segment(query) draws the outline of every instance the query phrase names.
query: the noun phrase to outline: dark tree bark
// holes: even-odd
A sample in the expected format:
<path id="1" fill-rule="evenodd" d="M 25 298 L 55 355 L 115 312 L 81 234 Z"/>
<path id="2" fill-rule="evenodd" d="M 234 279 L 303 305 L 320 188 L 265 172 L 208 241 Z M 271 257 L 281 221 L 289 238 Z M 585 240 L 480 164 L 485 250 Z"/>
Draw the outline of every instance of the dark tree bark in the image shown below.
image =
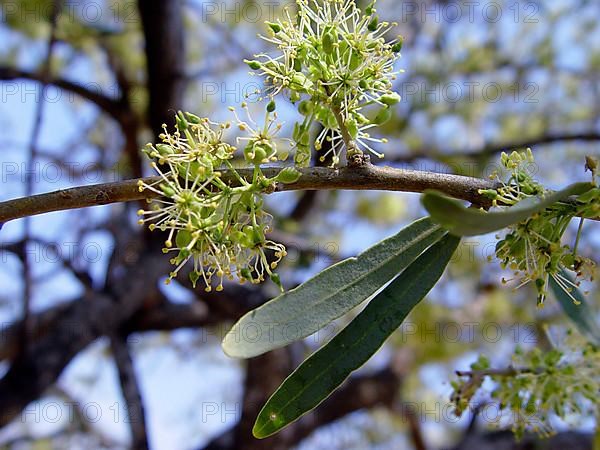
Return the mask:
<path id="1" fill-rule="evenodd" d="M 146 49 L 147 83 L 149 95 L 149 104 L 147 114 L 149 124 L 156 138 L 162 131 L 162 124 L 173 124 L 173 113 L 181 108 L 185 85 L 185 59 L 182 10 L 182 4 L 181 0 L 159 1 L 151 1 L 139 0 L 138 5 L 142 23 Z"/>

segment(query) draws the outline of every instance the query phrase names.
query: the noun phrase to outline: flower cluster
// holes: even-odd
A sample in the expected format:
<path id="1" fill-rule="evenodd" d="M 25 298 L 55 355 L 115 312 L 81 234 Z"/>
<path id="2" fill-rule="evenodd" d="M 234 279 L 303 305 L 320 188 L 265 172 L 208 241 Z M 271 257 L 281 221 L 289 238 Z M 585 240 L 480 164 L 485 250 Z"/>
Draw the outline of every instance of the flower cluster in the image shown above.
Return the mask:
<path id="1" fill-rule="evenodd" d="M 549 277 L 553 278 L 560 287 L 577 303 L 576 299 L 570 292 L 585 279 L 592 280 L 595 263 L 591 260 L 577 254 L 577 245 L 582 226 L 577 233 L 577 240 L 573 248 L 562 244 L 562 239 L 572 219 L 577 216 L 581 217 L 581 226 L 584 217 L 597 217 L 600 213 L 600 189 L 594 188 L 571 201 L 559 202 L 543 211 L 532 216 L 522 222 L 510 226 L 507 234 L 496 244 L 496 255 L 503 267 L 513 270 L 520 282 L 518 288 L 533 281 L 538 294 L 538 305 L 542 306 L 548 291 Z M 544 195 L 545 191 L 544 187 L 535 181 L 527 169 L 534 161 L 531 150 L 522 153 L 514 152 L 510 155 L 503 153 L 501 159 L 502 164 L 511 174 L 509 180 L 496 190 L 480 191 L 491 198 L 494 206 L 508 206 L 513 205 L 527 198 Z M 564 269 L 575 272 L 575 281 L 564 275 Z"/>
<path id="2" fill-rule="evenodd" d="M 168 284 L 191 259 L 194 265 L 188 276 L 194 286 L 200 278 L 208 292 L 212 290 L 213 278 L 217 280 L 217 290 L 222 290 L 224 278 L 232 280 L 236 277 L 242 282 L 258 283 L 268 276 L 280 286 L 279 278 L 273 270 L 286 253 L 285 247 L 266 238 L 272 218 L 263 208 L 262 194 L 278 182 L 294 182 L 300 174 L 292 168 L 282 170 L 275 178 L 265 178 L 259 165 L 278 158 L 274 136 L 280 128 L 277 124 L 273 106 L 269 104 L 265 128 L 259 129 L 239 120 L 238 126 L 249 133 L 243 153 L 245 161 L 253 167 L 251 180 L 247 180 L 231 165 L 236 148 L 223 141 L 224 131 L 231 127 L 229 123 L 219 124 L 192 114 L 179 112 L 176 117 L 176 131 L 170 134 L 165 127 L 159 145 L 148 144 L 144 151 L 152 161 L 151 165 L 160 177 L 152 182 L 139 181 L 139 191 L 150 190 L 160 197 L 151 201 L 151 209 L 138 211 L 140 225 L 151 220 L 150 230 L 159 229 L 168 233 L 163 251 L 174 255 L 171 261 L 175 268 L 167 279 Z"/>
<path id="3" fill-rule="evenodd" d="M 495 384 L 491 396 L 498 404 L 505 417 L 511 420 L 513 429 L 517 437 L 521 437 L 527 429 L 545 437 L 553 433 L 552 416 L 565 420 L 571 416 L 583 417 L 598 414 L 598 392 L 600 388 L 600 352 L 593 345 L 574 341 L 560 348 L 554 348 L 544 353 L 537 347 L 527 352 L 519 347 L 515 350 L 511 365 L 505 369 L 490 369 L 488 360 L 483 355 L 472 365 L 470 371 L 457 373 L 460 378 L 452 383 L 454 390 L 451 399 L 455 406 L 457 415 L 461 415 L 471 402 L 474 395 L 480 388 L 485 378 L 490 378 Z"/>
<path id="4" fill-rule="evenodd" d="M 256 60 L 246 61 L 249 67 L 265 78 L 267 95 L 272 96 L 284 91 L 293 103 L 299 102 L 298 109 L 305 119 L 296 124 L 293 136 L 296 148 L 295 162 L 299 165 L 308 165 L 310 158 L 309 132 L 312 124 L 317 120 L 324 128 L 315 141 L 315 150 L 321 150 L 327 140 L 329 149 L 320 157 L 323 161 L 329 155 L 334 165 L 339 165 L 341 152 L 345 149 L 348 153 L 366 150 L 380 157 L 384 156 L 371 147 L 372 142 L 387 142 L 370 136 L 369 130 L 387 121 L 392 116 L 390 107 L 400 100 L 400 96 L 392 91 L 392 82 L 398 73 L 394 71 L 394 63 L 400 55 L 402 37 L 388 42 L 384 37 L 392 26 L 387 22 L 380 22 L 372 1 L 363 14 L 352 0 L 297 0 L 297 16 L 292 18 L 286 8 L 284 19 L 272 23 L 268 21 L 269 36 L 263 38 L 277 47 L 279 54 L 274 57 L 266 54 L 256 55 Z M 362 114 L 365 107 L 369 107 L 369 118 Z"/>
<path id="5" fill-rule="evenodd" d="M 531 149 L 528 148 L 525 152 L 521 152 L 513 151 L 510 155 L 504 152 L 501 155 L 501 165 L 510 175 L 506 183 L 502 178 L 502 174 L 495 170 L 490 176 L 490 178 L 499 181 L 501 185 L 497 190 L 484 190 L 479 192 L 489 197 L 495 207 L 502 206 L 511 206 L 527 198 L 542 195 L 545 191 L 544 187 L 533 179 L 532 174 L 535 161 Z"/>

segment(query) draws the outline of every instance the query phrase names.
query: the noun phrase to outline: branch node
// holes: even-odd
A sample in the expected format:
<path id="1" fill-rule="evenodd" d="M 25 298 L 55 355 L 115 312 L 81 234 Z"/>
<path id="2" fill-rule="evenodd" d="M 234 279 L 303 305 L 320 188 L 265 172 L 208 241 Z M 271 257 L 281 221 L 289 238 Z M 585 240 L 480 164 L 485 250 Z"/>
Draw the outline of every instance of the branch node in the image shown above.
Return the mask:
<path id="1" fill-rule="evenodd" d="M 347 161 L 348 167 L 353 168 L 362 168 L 370 166 L 370 156 L 362 152 L 351 152 L 353 153 L 348 152 Z"/>

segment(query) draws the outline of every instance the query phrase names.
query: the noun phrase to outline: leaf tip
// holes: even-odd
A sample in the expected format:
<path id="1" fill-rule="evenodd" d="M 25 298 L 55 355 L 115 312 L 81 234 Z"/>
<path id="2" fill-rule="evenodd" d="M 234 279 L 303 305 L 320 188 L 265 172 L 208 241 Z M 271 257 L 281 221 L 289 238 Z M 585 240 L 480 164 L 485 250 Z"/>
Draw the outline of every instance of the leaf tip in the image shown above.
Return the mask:
<path id="1" fill-rule="evenodd" d="M 285 420 L 274 412 L 268 412 L 263 409 L 259 414 L 252 429 L 253 436 L 258 439 L 264 439 L 276 433 L 288 424 Z"/>
<path id="2" fill-rule="evenodd" d="M 244 357 L 240 351 L 239 347 L 236 343 L 236 335 L 231 331 L 226 334 L 221 343 L 222 351 L 228 356 L 232 358 L 242 358 Z"/>
<path id="3" fill-rule="evenodd" d="M 246 359 L 258 356 L 266 351 L 263 346 L 260 345 L 260 342 L 254 339 L 245 339 L 240 334 L 240 327 L 238 323 L 226 334 L 221 343 L 221 347 L 224 353 L 231 358 L 242 359 Z"/>

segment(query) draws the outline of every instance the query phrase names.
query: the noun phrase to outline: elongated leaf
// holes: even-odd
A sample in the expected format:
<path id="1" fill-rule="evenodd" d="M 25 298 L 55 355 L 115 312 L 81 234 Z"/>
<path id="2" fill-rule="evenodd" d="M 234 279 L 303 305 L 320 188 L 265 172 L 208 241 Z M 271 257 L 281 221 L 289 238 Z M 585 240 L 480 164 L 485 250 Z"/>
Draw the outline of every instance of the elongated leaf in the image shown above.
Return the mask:
<path id="1" fill-rule="evenodd" d="M 473 208 L 466 208 L 460 201 L 445 196 L 435 191 L 427 191 L 421 201 L 433 220 L 446 228 L 453 234 L 460 236 L 469 236 L 489 233 L 522 221 L 534 214 L 547 208 L 553 204 L 572 195 L 578 195 L 588 191 L 594 186 L 590 183 L 581 182 L 573 184 L 564 189 L 545 196 L 541 198 L 529 198 L 521 201 L 514 206 L 498 212 L 486 212 Z"/>
<path id="2" fill-rule="evenodd" d="M 550 276 L 550 287 L 563 310 L 576 326 L 580 333 L 596 345 L 600 345 L 600 328 L 596 320 L 597 315 L 590 306 L 590 305 L 579 289 L 574 288 L 568 293 Z M 559 275 L 573 283 L 573 278 L 569 275 L 567 271 L 563 269 Z M 579 304 L 574 303 L 570 295 L 577 300 Z"/>
<path id="3" fill-rule="evenodd" d="M 427 218 L 412 223 L 397 234 L 380 242 L 354 258 L 350 258 L 331 266 L 303 284 L 281 295 L 243 316 L 233 327 L 225 337 L 222 345 L 224 352 L 230 356 L 244 358 L 253 357 L 311 335 L 332 321 L 340 317 L 374 294 L 411 263 L 428 247 L 439 240 L 447 232 Z"/>
<path id="4" fill-rule="evenodd" d="M 311 356 L 289 376 L 267 402 L 260 412 L 253 429 L 254 437 L 263 438 L 275 433 L 315 407 L 339 387 L 350 374 L 364 364 L 383 344 L 388 337 L 398 328 L 409 313 L 425 296 L 436 283 L 442 274 L 459 242 L 459 238 L 448 235 L 427 250 L 370 302 L 357 317 L 327 344 Z"/>

